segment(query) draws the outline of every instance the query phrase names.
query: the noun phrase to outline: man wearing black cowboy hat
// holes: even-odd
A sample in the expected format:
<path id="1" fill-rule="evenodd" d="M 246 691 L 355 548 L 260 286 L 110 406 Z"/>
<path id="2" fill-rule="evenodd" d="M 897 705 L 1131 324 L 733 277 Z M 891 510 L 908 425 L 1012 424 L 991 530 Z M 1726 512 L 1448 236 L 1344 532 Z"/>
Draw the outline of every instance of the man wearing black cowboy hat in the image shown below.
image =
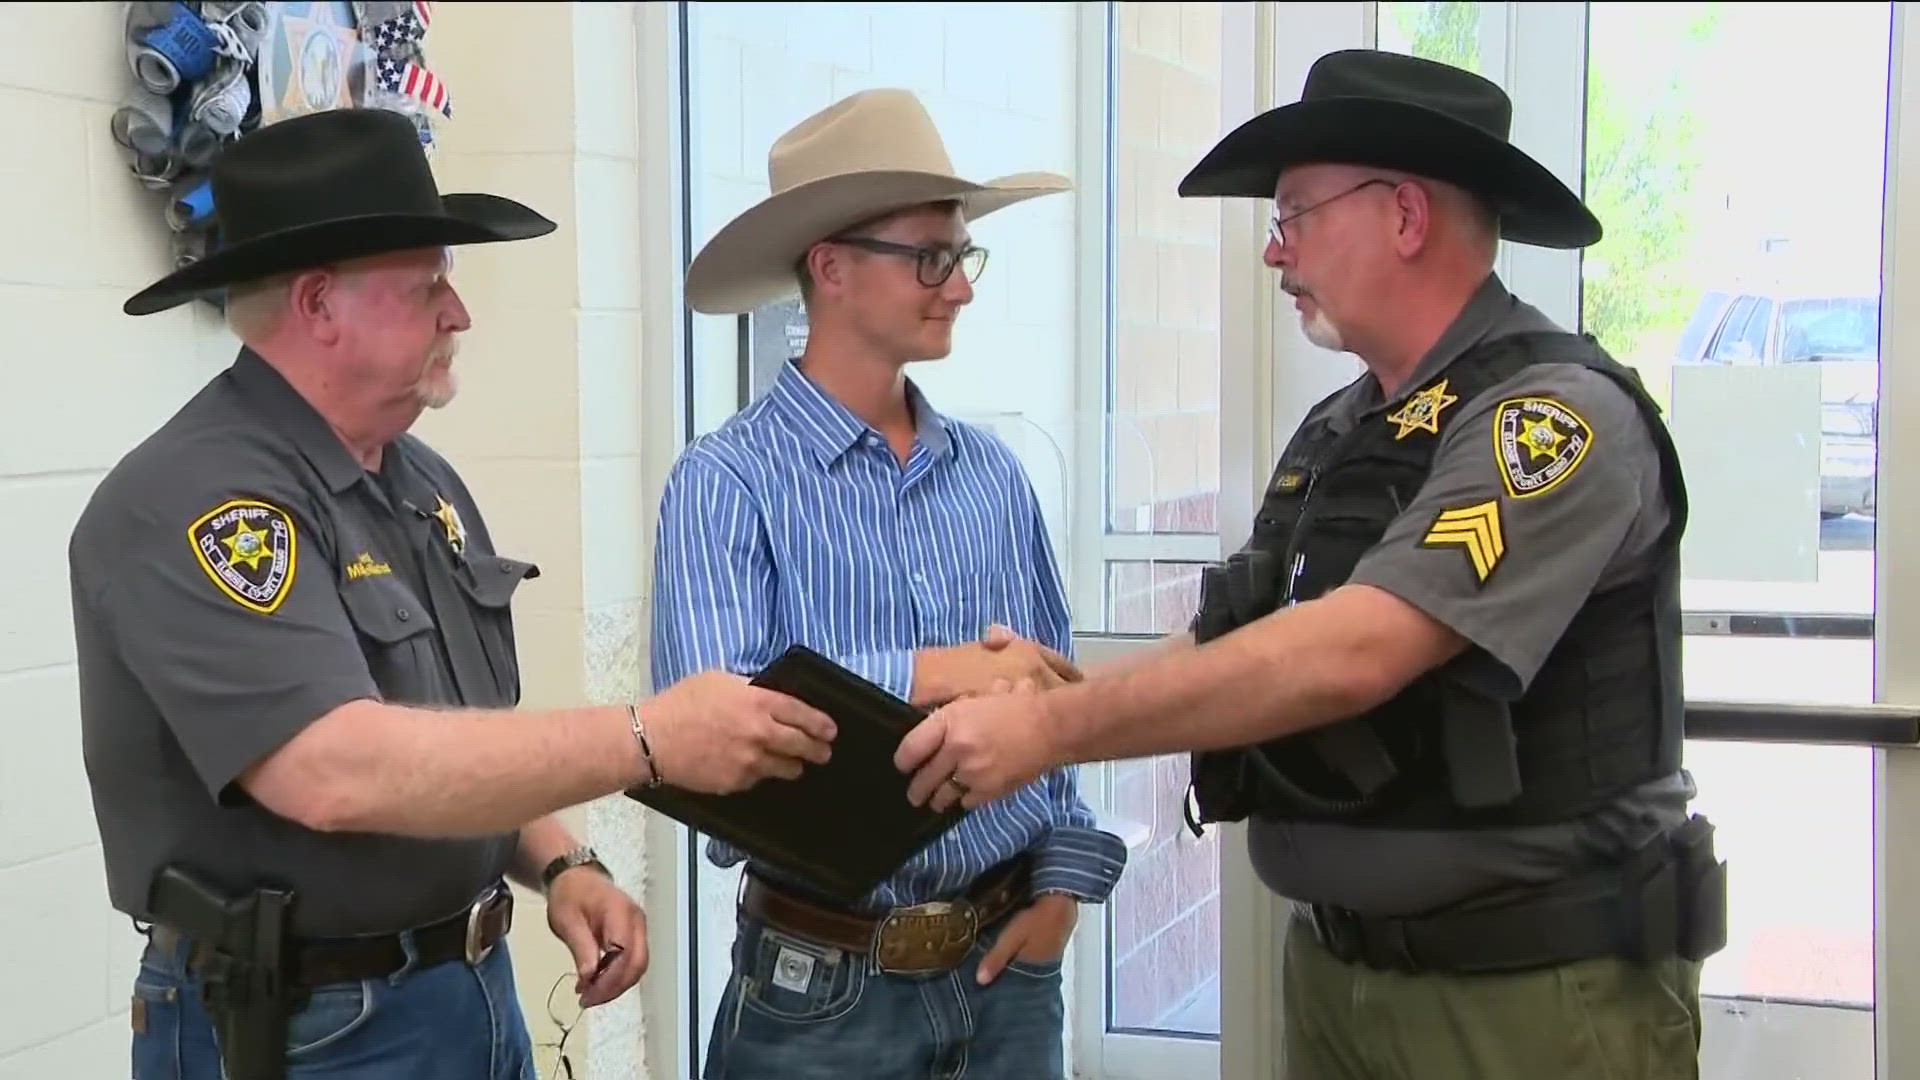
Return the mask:
<path id="1" fill-rule="evenodd" d="M 447 274 L 451 247 L 541 237 L 555 226 L 521 204 L 491 195 L 438 194 L 411 121 L 386 110 L 338 110 L 282 121 L 239 140 L 210 176 L 224 247 L 129 299 L 128 314 L 157 312 L 226 289 L 229 320 L 245 344 L 237 360 L 108 473 L 71 534 L 70 568 L 85 753 L 113 903 L 149 932 L 132 1006 L 134 1080 L 270 1080 L 283 1076 L 476 1080 L 532 1077 L 531 1048 L 503 939 L 512 915 L 507 878 L 546 893 L 549 925 L 574 954 L 583 1006 L 600 1004 L 630 989 L 646 967 L 645 917 L 553 812 L 640 785 L 664 782 L 721 793 L 825 759 L 831 723 L 799 703 L 719 672 L 692 678 L 642 705 L 512 712 L 521 694 L 510 602 L 533 565 L 501 555 L 458 472 L 407 430 L 424 409 L 451 401 L 454 343 L 471 321 Z"/>
<path id="2" fill-rule="evenodd" d="M 909 735 L 897 756 L 914 800 L 972 805 L 1059 764 L 1191 751 L 1198 821 L 1249 820 L 1249 853 L 1264 883 L 1296 907 L 1284 954 L 1288 1075 L 1306 1078 L 1631 1078 L 1696 1074 L 1699 963 L 1724 945 L 1725 867 L 1713 855 L 1710 824 L 1687 811 L 1694 787 L 1683 767 L 1678 554 L 1687 498 L 1674 446 L 1636 375 L 1507 292 L 1492 271 L 1499 239 L 1561 249 L 1593 244 L 1601 226 L 1561 182 L 1507 141 L 1511 104 L 1495 84 L 1454 68 L 1392 53 L 1352 50 L 1323 57 L 1309 74 L 1301 101 L 1258 116 L 1224 138 L 1182 182 L 1181 194 L 1275 200 L 1266 254 L 1315 343 L 1358 355 L 1368 372 L 1312 409 L 1276 466 L 1248 544 L 1225 565 L 1208 569 L 1193 630 L 1145 659 L 1065 687 L 952 703 Z"/>

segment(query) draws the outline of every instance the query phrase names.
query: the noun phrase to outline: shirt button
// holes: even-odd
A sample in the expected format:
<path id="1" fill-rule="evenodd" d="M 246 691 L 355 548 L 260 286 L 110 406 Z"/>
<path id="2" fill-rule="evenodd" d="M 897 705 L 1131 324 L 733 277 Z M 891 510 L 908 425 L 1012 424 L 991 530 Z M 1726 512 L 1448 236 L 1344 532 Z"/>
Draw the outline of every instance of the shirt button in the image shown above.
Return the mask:
<path id="1" fill-rule="evenodd" d="M 401 621 L 408 621 L 411 616 L 410 610 L 403 607 L 396 610 L 396 617 Z"/>

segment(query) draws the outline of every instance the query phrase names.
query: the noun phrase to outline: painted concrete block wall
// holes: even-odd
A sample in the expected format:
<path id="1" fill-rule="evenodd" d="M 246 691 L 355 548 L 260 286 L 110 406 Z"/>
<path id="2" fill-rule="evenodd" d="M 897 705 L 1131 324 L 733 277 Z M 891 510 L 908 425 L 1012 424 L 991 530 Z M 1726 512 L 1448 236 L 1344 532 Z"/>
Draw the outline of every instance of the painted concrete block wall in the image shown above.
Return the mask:
<path id="1" fill-rule="evenodd" d="M 0 1079 L 126 1074 L 131 984 L 142 939 L 107 903 L 101 859 L 80 753 L 65 552 L 72 522 L 104 470 L 231 357 L 232 346 L 210 309 L 186 308 L 136 321 L 119 314 L 121 301 L 167 269 L 166 230 L 157 204 L 125 170 L 108 135 L 108 116 L 129 75 L 119 46 L 119 4 L 10 4 L 0 19 L 0 196 L 13 210 L 0 252 L 0 545 L 0 781 L 0 1011 Z"/>
<path id="2" fill-rule="evenodd" d="M 17 210 L 0 251 L 0 376 L 0 522 L 0 556 L 0 844 L 0 949 L 9 977 L 0 981 L 0 1079 L 125 1075 L 129 1032 L 127 1005 L 141 938 L 108 904 L 80 754 L 64 551 L 72 520 L 105 469 L 232 359 L 236 344 L 211 310 L 199 305 L 135 321 L 118 313 L 123 298 L 165 271 L 168 255 L 157 203 L 125 171 L 107 134 L 107 118 L 129 78 L 120 46 L 120 4 L 8 4 L 0 20 L 0 141 L 0 194 Z M 468 476 L 504 549 L 539 562 L 544 572 L 517 603 L 529 706 L 629 697 L 639 684 L 635 632 L 641 607 L 638 442 L 637 188 L 632 5 L 441 5 L 431 41 L 433 66 L 451 83 L 458 109 L 434 164 L 444 190 L 491 190 L 524 199 L 561 223 L 554 237 L 509 248 L 463 250 L 456 274 L 477 321 L 461 357 L 462 397 L 418 428 Z M 604 1009 L 568 1045 L 578 1075 L 637 1077 L 642 1035 L 637 994 Z M 548 932 L 538 902 L 524 894 L 512 943 L 521 967 L 521 1000 L 539 1039 L 550 1042 L 546 992 L 571 963 Z M 645 874 L 637 815 L 616 801 L 569 814 L 637 894 Z"/>
<path id="3" fill-rule="evenodd" d="M 641 472 L 640 337 L 640 163 L 635 10 L 630 3 L 442 4 L 433 30 L 435 66 L 455 90 L 457 123 L 449 125 L 435 169 L 443 190 L 489 190 L 520 197 L 560 224 L 555 233 L 537 241 L 463 251 L 455 276 L 475 320 L 461 359 L 464 390 L 453 407 L 426 418 L 419 429 L 463 470 L 507 551 L 540 564 L 543 576 L 524 585 L 517 602 L 527 707 L 634 700 L 644 692 L 640 623 L 651 533 Z M 513 935 L 521 1002 L 547 1070 L 560 1034 L 548 1012 L 549 996 L 568 1020 L 572 959 L 549 931 L 539 898 L 523 893 Z M 637 991 L 594 1011 L 565 1047 L 577 1076 L 644 1077 L 641 996 Z M 577 836 L 594 845 L 630 893 L 644 894 L 644 821 L 638 805 L 616 795 L 568 813 Z"/>

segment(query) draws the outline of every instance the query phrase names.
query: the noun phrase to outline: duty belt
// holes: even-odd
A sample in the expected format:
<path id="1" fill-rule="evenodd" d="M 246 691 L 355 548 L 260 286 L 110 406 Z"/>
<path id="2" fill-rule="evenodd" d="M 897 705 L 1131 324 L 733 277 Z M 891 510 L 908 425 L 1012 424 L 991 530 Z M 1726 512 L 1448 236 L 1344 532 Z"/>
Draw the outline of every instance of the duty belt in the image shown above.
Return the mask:
<path id="1" fill-rule="evenodd" d="M 297 989 L 309 990 L 330 984 L 388 977 L 408 965 L 409 956 L 401 932 L 339 937 L 297 938 L 291 942 L 288 955 L 289 977 Z M 457 960 L 476 965 L 484 961 L 511 928 L 513 902 L 511 890 L 496 884 L 460 913 L 406 932 L 412 937 L 415 967 L 426 967 Z M 164 951 L 172 951 L 182 935 L 170 927 L 157 923 L 150 929 L 151 940 Z M 194 941 L 188 959 L 188 970 L 198 975 L 212 952 L 207 942 Z"/>
<path id="2" fill-rule="evenodd" d="M 1372 916 L 1328 905 L 1295 903 L 1295 927 L 1310 933 L 1337 958 L 1387 970 L 1468 974 L 1522 971 L 1605 957 L 1645 961 L 1676 957 L 1699 960 L 1725 947 L 1726 868 L 1711 852 L 1711 825 L 1696 815 L 1687 825 L 1649 843 L 1622 866 L 1512 896 L 1474 902 L 1423 915 L 1403 917 Z"/>
<path id="3" fill-rule="evenodd" d="M 794 895 L 749 873 L 743 882 L 740 909 L 746 915 L 791 936 L 858 955 L 870 955 L 880 971 L 899 974 L 918 974 L 951 970 L 964 960 L 981 934 L 1023 906 L 1028 899 L 1030 875 L 1028 860 L 1020 857 L 989 871 L 961 898 L 896 908 L 877 915 L 838 910 Z"/>

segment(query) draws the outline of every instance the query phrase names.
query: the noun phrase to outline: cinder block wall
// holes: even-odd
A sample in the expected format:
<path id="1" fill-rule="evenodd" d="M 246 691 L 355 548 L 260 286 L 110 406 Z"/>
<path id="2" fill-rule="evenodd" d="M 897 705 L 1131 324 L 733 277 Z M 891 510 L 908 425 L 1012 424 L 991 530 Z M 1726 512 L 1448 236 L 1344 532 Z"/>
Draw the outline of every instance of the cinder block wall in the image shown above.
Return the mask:
<path id="1" fill-rule="evenodd" d="M 138 320 L 120 315 L 120 302 L 166 269 L 169 256 L 159 207 L 126 171 L 107 131 L 112 106 L 130 78 L 120 44 L 121 5 L 29 3 L 0 10 L 0 183 L 0 199 L 12 207 L 0 257 L 0 555 L 0 780 L 0 967 L 0 1078 L 126 1075 L 130 986 L 142 940 L 109 906 L 80 750 L 64 549 L 73 521 L 105 469 L 231 358 L 232 342 L 204 304 Z"/>
<path id="2" fill-rule="evenodd" d="M 121 3 L 17 3 L 0 12 L 0 197 L 14 210 L 0 253 L 0 522 L 0 747 L 0 1005 L 0 1079 L 126 1074 L 127 1006 L 141 938 L 109 906 L 80 753 L 64 550 L 73 519 L 106 468 L 232 359 L 236 344 L 204 304 L 138 320 L 120 315 L 121 300 L 165 270 L 169 256 L 158 203 L 129 176 L 108 134 L 108 115 L 130 81 L 121 44 Z M 440 4 L 428 44 L 430 64 L 449 81 L 457 110 L 434 164 L 444 190 L 490 190 L 524 199 L 561 223 L 556 235 L 531 243 L 462 252 L 455 273 L 476 318 L 463 354 L 463 396 L 417 429 L 467 475 L 503 548 L 543 566 L 517 603 L 529 705 L 626 698 L 640 688 L 638 628 L 646 544 L 639 464 L 638 175 L 633 5 Z M 540 1041 L 552 1042 L 546 993 L 571 962 L 548 932 L 537 901 L 525 896 L 513 940 L 521 972 L 521 999 Z M 568 1046 L 578 1076 L 591 1051 L 591 1076 L 638 1077 L 642 1035 L 638 994 L 605 1009 Z M 612 800 L 572 815 L 636 894 L 644 876 L 638 813 Z"/>

